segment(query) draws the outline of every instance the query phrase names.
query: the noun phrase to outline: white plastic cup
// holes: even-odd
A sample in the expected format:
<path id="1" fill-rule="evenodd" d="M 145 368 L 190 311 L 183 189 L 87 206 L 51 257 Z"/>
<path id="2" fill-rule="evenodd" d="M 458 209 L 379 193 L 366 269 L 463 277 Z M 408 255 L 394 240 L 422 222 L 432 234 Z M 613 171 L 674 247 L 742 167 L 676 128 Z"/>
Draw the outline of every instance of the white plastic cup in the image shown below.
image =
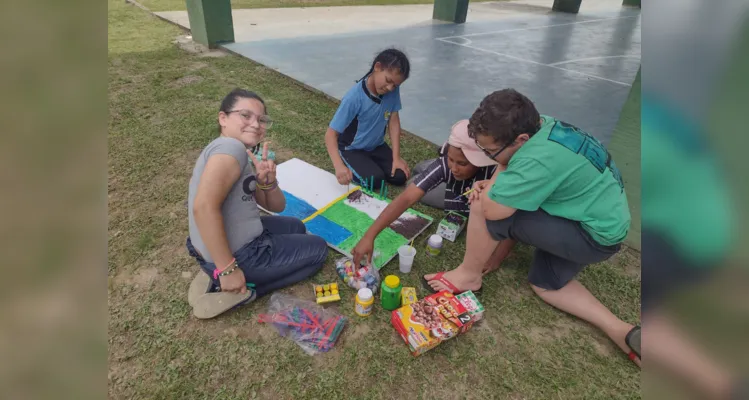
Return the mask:
<path id="1" fill-rule="evenodd" d="M 399 269 L 401 273 L 409 273 L 411 270 L 415 255 L 416 255 L 416 249 L 409 245 L 404 245 L 398 248 L 399 258 Z"/>

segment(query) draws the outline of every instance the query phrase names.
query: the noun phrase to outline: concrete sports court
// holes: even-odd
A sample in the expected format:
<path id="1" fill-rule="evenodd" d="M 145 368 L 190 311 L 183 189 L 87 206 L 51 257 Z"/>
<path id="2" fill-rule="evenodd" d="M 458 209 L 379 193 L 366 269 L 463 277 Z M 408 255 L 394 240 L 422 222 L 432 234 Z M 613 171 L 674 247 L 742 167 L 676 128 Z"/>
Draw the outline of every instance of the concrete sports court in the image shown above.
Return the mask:
<path id="1" fill-rule="evenodd" d="M 512 87 L 525 94 L 534 101 L 540 112 L 563 119 L 586 130 L 603 141 L 608 142 L 640 65 L 640 9 L 621 7 L 621 1 L 583 0 L 579 14 L 556 13 L 550 10 L 552 1 L 525 0 L 471 4 L 465 24 L 444 23 L 432 20 L 432 5 L 340 7 L 249 10 L 232 10 L 236 42 L 223 47 L 267 66 L 338 99 L 367 71 L 374 56 L 385 47 L 396 46 L 408 55 L 412 65 L 411 77 L 401 86 L 402 103 L 401 120 L 403 128 L 436 144 L 444 142 L 453 123 L 460 119 L 468 118 L 485 95 L 497 89 Z M 189 28 L 186 11 L 156 13 L 162 17 Z"/>

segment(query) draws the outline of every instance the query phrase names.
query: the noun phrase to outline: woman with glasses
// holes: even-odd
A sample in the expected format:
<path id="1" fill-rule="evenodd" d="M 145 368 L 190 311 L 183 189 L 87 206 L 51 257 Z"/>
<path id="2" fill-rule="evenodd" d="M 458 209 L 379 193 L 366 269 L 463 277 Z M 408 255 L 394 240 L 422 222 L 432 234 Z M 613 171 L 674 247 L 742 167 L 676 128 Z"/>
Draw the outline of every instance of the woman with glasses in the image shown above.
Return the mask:
<path id="1" fill-rule="evenodd" d="M 205 273 L 199 273 L 191 285 L 188 299 L 197 318 L 211 318 L 236 306 L 250 302 L 258 297 L 307 278 L 320 270 L 327 255 L 327 244 L 321 237 L 306 234 L 305 226 L 299 219 L 281 216 L 261 216 L 258 206 L 273 212 L 282 212 L 285 207 L 285 198 L 278 186 L 275 163 L 267 158 L 267 142 L 259 158 L 254 154 L 272 123 L 266 112 L 264 101 L 257 94 L 241 89 L 235 89 L 223 99 L 218 114 L 219 135 L 204 148 L 196 162 L 189 185 L 188 207 L 189 225 L 188 251 L 198 262 Z"/>

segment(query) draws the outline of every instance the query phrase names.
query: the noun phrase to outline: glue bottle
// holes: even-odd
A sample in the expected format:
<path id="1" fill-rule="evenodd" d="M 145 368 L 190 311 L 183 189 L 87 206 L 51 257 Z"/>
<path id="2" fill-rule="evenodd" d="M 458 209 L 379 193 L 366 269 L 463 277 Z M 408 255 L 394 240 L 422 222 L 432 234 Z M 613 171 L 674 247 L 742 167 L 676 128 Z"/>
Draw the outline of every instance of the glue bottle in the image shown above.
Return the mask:
<path id="1" fill-rule="evenodd" d="M 394 310 L 400 307 L 401 303 L 401 295 L 402 287 L 399 278 L 394 275 L 388 275 L 383 281 L 381 287 L 381 304 L 384 309 L 390 311 Z"/>
<path id="2" fill-rule="evenodd" d="M 357 315 L 364 317 L 371 315 L 373 307 L 374 300 L 372 290 L 368 288 L 359 289 L 355 299 L 355 311 Z"/>
<path id="3" fill-rule="evenodd" d="M 435 256 L 439 255 L 442 245 L 442 236 L 434 234 L 429 237 L 427 244 L 427 254 L 431 256 Z"/>

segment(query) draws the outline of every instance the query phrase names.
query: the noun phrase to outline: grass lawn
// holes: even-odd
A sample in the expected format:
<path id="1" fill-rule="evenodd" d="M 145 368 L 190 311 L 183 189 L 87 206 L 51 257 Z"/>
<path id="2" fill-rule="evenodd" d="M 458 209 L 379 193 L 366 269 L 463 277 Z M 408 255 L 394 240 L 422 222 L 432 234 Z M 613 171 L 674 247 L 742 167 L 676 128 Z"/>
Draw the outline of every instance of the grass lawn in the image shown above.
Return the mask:
<path id="1" fill-rule="evenodd" d="M 280 162 L 295 156 L 332 172 L 322 136 L 337 105 L 297 85 L 276 72 L 237 56 L 203 57 L 183 51 L 172 43 L 183 31 L 119 0 L 109 0 L 108 28 L 109 122 L 108 132 L 109 358 L 108 390 L 110 399 L 222 398 L 331 399 L 346 396 L 365 398 L 639 398 L 640 372 L 601 332 L 548 306 L 533 294 L 525 280 L 532 250 L 521 246 L 499 271 L 485 278 L 483 299 L 487 318 L 474 330 L 435 349 L 420 358 L 412 358 L 381 309 L 365 320 L 353 313 L 353 291 L 342 290 L 343 301 L 331 306 L 351 319 L 334 351 L 311 358 L 268 326 L 256 323 L 258 315 L 267 311 L 268 297 L 207 322 L 194 319 L 185 297 L 189 282 L 199 269 L 183 248 L 187 233 L 186 194 L 193 165 L 202 148 L 216 136 L 216 115 L 220 99 L 236 86 L 258 91 L 265 99 L 276 123 L 269 135 Z M 633 324 L 639 320 L 639 255 L 625 250 L 607 263 L 589 267 L 579 279 L 616 314 Z M 422 249 L 414 264 L 414 272 L 404 279 L 406 286 L 417 286 L 420 274 L 458 266 L 464 250 L 465 235 L 455 243 L 445 243 L 441 256 L 429 260 Z M 322 273 L 283 292 L 312 299 L 312 284 L 336 281 L 333 263 L 337 255 L 332 252 Z M 435 154 L 435 146 L 408 134 L 403 140 L 403 157 L 412 165 Z M 415 209 L 439 219 L 440 213 L 417 205 Z M 391 262 L 383 271 L 396 271 L 398 266 Z M 415 243 L 423 249 L 425 234 Z M 436 222 L 426 233 L 436 230 Z"/>
<path id="2" fill-rule="evenodd" d="M 235 9 L 260 8 L 302 7 L 341 6 L 374 5 L 390 5 L 413 4 L 433 4 L 435 0 L 231 0 L 232 8 Z M 139 0 L 139 2 L 153 11 L 161 11 L 182 10 L 186 10 L 186 0 Z M 470 0 L 474 2 L 497 1 L 495 0 Z"/>

